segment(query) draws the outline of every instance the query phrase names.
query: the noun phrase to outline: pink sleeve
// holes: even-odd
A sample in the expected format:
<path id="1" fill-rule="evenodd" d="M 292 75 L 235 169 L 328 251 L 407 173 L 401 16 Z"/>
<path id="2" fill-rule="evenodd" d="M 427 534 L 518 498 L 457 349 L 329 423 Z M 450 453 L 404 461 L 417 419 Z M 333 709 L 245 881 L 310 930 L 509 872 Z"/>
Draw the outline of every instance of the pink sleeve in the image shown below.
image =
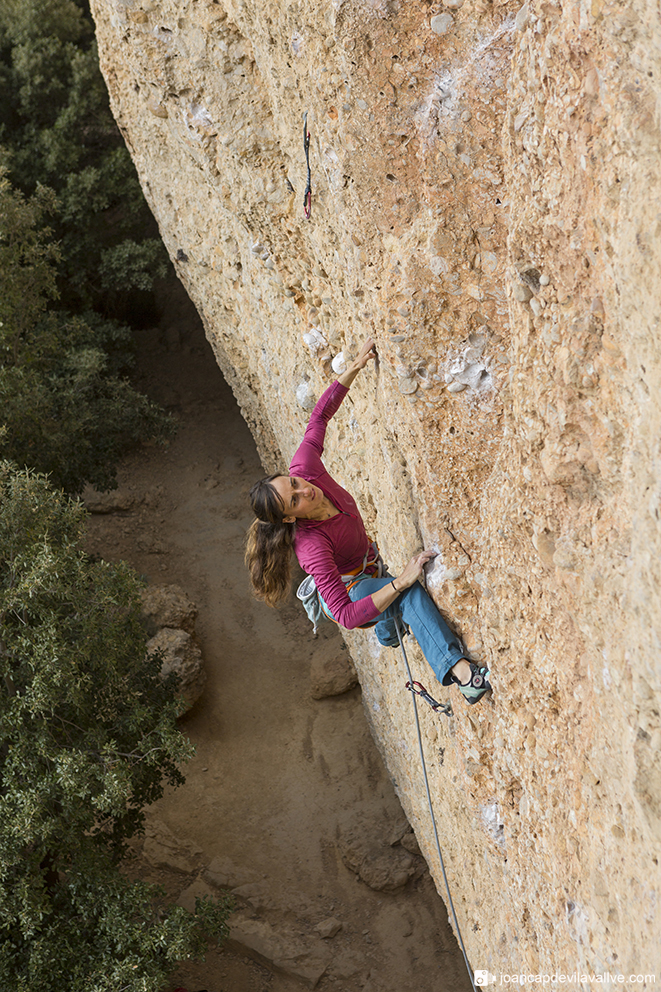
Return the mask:
<path id="1" fill-rule="evenodd" d="M 322 395 L 315 405 L 306 428 L 303 440 L 292 460 L 292 465 L 295 463 L 304 465 L 311 461 L 316 463 L 323 452 L 325 435 L 328 423 L 338 409 L 347 393 L 349 388 L 343 386 L 336 380 Z"/>
<path id="2" fill-rule="evenodd" d="M 331 550 L 322 546 L 307 554 L 304 566 L 305 570 L 314 577 L 318 591 L 336 621 L 346 629 L 353 629 L 375 620 L 380 614 L 371 597 L 367 596 L 352 603 L 334 560 Z"/>

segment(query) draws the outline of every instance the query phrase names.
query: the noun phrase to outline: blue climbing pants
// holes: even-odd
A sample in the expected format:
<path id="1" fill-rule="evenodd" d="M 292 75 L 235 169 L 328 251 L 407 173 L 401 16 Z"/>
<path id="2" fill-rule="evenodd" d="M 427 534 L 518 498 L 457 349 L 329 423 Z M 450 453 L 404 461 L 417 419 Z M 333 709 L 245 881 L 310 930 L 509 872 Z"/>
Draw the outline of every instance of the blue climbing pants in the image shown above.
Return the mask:
<path id="1" fill-rule="evenodd" d="M 412 586 L 402 592 L 388 608 L 381 613 L 374 629 L 380 643 L 398 645 L 395 617 L 399 616 L 409 626 L 438 681 L 445 686 L 451 684 L 450 669 L 466 654 L 458 636 L 452 632 L 434 603 L 420 583 L 416 581 Z M 349 596 L 352 601 L 364 598 L 392 582 L 392 576 L 379 578 L 364 577 L 349 590 Z"/>

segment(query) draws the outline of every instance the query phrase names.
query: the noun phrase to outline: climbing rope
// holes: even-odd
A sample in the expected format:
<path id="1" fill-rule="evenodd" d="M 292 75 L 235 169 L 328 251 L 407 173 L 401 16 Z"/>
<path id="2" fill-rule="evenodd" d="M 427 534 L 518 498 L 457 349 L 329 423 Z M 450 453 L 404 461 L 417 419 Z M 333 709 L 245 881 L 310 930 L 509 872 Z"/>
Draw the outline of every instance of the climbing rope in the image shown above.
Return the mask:
<path id="1" fill-rule="evenodd" d="M 311 177 L 311 173 L 309 157 L 310 133 L 307 128 L 307 111 L 304 116 L 304 133 L 303 137 L 304 143 L 304 149 L 307 166 L 307 183 L 305 191 L 303 204 L 305 216 L 309 221 L 311 214 L 311 200 L 312 196 Z"/>
<path id="2" fill-rule="evenodd" d="M 451 707 L 438 703 L 429 695 L 421 684 L 413 679 L 403 641 L 399 617 L 395 616 L 395 622 L 399 643 L 409 680 L 405 685 L 413 694 L 415 720 L 424 780 L 435 841 L 447 894 L 460 946 L 464 959 L 473 991 L 477 992 L 473 977 L 473 973 L 468 959 L 451 894 L 440 844 L 429 784 L 424 754 L 416 694 L 427 700 L 435 711 L 439 710 L 449 715 L 451 711 Z"/>

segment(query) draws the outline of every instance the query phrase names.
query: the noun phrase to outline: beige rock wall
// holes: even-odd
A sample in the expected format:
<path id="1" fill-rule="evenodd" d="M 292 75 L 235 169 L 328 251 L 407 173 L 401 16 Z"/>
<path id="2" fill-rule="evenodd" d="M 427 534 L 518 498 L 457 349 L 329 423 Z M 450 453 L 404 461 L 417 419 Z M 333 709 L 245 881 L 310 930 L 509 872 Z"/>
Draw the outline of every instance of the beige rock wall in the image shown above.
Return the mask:
<path id="1" fill-rule="evenodd" d="M 441 551 L 427 579 L 434 597 L 493 673 L 494 701 L 469 709 L 435 683 L 419 653 L 412 651 L 413 674 L 456 709 L 451 720 L 422 710 L 422 728 L 442 846 L 464 941 L 473 966 L 499 972 L 606 971 L 661 974 L 660 854 L 661 850 L 660 478 L 659 331 L 661 196 L 659 141 L 660 22 L 658 6 L 651 2 L 515 2 L 395 0 L 93 0 L 103 68 L 116 114 L 177 271 L 204 319 L 210 341 L 260 446 L 265 468 L 286 467 L 315 398 L 332 378 L 331 357 L 354 352 L 367 332 L 378 340 L 379 368 L 360 377 L 329 432 L 327 467 L 354 493 L 391 566 L 399 568 L 422 541 Z M 369 719 L 443 896 L 405 678 L 399 654 L 379 648 L 371 634 L 347 634 L 360 677 Z M 312 218 L 302 216 L 305 171 L 301 122 L 307 110 L 311 134 Z"/>

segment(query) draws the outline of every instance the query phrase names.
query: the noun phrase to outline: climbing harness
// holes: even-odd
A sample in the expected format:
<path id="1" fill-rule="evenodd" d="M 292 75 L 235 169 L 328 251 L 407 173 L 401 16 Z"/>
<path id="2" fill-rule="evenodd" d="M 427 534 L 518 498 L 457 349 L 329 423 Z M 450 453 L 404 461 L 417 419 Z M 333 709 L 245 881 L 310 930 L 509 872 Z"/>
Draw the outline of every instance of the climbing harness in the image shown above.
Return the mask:
<path id="1" fill-rule="evenodd" d="M 303 137 L 304 143 L 304 149 L 307 166 L 307 183 L 304 194 L 304 199 L 303 204 L 305 216 L 309 220 L 311 216 L 311 200 L 312 196 L 311 177 L 311 173 L 309 157 L 310 133 L 307 128 L 307 111 L 304 116 L 304 133 Z"/>
<path id="2" fill-rule="evenodd" d="M 341 577 L 348 591 L 352 588 L 365 576 L 376 577 L 381 578 L 385 573 L 385 567 L 376 542 L 371 541 L 369 545 L 361 565 Z"/>
<path id="3" fill-rule="evenodd" d="M 457 935 L 473 991 L 477 992 L 473 977 L 473 973 L 468 959 L 451 894 L 440 844 L 429 784 L 424 754 L 416 696 L 419 695 L 427 701 L 431 700 L 435 703 L 420 683 L 414 682 L 405 649 L 400 624 L 400 618 L 396 615 L 395 622 L 399 643 L 409 680 L 405 685 L 413 692 L 414 711 L 418 742 L 424 781 L 435 841 L 449 903 L 453 918 Z M 450 708 L 441 711 L 450 715 L 452 709 Z M 414 689 L 418 685 L 424 692 Z"/>
<path id="4" fill-rule="evenodd" d="M 437 702 L 428 692 L 424 686 L 419 681 L 407 681 L 405 686 L 408 690 L 424 699 L 431 707 L 434 712 L 438 712 L 450 716 L 454 714 L 451 705 Z"/>

